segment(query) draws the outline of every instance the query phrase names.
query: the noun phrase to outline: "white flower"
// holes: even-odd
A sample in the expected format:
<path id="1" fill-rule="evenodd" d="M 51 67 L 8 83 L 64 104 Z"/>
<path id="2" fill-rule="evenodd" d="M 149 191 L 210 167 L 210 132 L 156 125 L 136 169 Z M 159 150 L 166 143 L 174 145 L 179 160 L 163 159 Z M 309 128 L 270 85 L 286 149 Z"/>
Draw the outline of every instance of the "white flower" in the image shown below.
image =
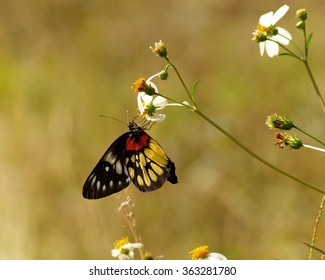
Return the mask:
<path id="1" fill-rule="evenodd" d="M 198 247 L 193 250 L 189 253 L 191 256 L 192 260 L 227 260 L 227 258 L 223 255 L 219 253 L 213 253 L 215 252 L 209 253 L 208 245 L 205 245 Z"/>
<path id="2" fill-rule="evenodd" d="M 284 45 L 288 45 L 292 37 L 290 33 L 286 30 L 284 28 L 278 27 L 275 25 L 286 13 L 289 9 L 289 5 L 284 5 L 278 9 L 275 13 L 269 12 L 265 14 L 260 17 L 259 22 L 257 29 L 253 34 L 254 36 L 253 40 L 260 43 L 259 44 L 261 57 L 266 49 L 267 56 L 272 57 L 279 55 L 279 44 Z"/>
<path id="3" fill-rule="evenodd" d="M 183 106 L 182 104 L 174 103 L 168 103 L 168 99 L 160 95 L 157 87 L 151 80 L 161 74 L 159 72 L 148 79 L 144 81 L 144 78 L 140 79 L 136 82 L 134 87 L 138 93 L 137 98 L 138 107 L 140 115 L 146 118 L 147 120 L 155 122 L 160 122 L 164 120 L 167 115 L 156 113 L 156 111 L 164 109 L 167 106 Z M 148 92 L 141 89 L 149 89 Z M 138 82 L 141 80 L 142 83 Z M 142 86 L 144 84 L 147 86 Z M 140 85 L 141 84 L 141 86 L 137 86 Z M 150 92 L 150 94 L 147 93 Z"/>
<path id="4" fill-rule="evenodd" d="M 201 260 L 227 260 L 227 258 L 223 255 L 219 253 L 209 253 L 207 257 L 206 258 L 198 259 Z"/>
<path id="5" fill-rule="evenodd" d="M 134 258 L 134 249 L 138 249 L 144 246 L 143 245 L 142 243 L 127 243 L 116 249 L 112 249 L 111 252 L 111 253 L 113 257 L 117 257 L 120 260 L 130 260 Z"/>
<path id="6" fill-rule="evenodd" d="M 139 92 L 137 97 L 139 112 L 140 110 L 140 115 L 145 116 L 147 120 L 152 121 L 160 122 L 164 120 L 166 116 L 164 114 L 160 114 L 156 113 L 156 110 L 160 110 L 164 108 L 168 103 L 167 99 L 161 96 L 157 96 L 155 97 L 148 95 L 143 92 Z"/>
<path id="7" fill-rule="evenodd" d="M 159 42 L 155 42 L 155 43 L 154 47 L 150 46 L 150 48 L 152 51 L 154 53 L 160 56 L 161 57 L 167 57 L 167 48 L 166 46 L 162 41 L 161 39 Z"/>

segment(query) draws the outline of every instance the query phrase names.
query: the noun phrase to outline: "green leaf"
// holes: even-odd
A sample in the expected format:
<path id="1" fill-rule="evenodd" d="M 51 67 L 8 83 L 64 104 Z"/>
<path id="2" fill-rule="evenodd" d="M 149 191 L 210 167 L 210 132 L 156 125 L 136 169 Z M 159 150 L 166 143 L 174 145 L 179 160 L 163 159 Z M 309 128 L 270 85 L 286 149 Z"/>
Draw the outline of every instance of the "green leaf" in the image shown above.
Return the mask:
<path id="1" fill-rule="evenodd" d="M 199 80 L 196 80 L 193 85 L 192 88 L 192 96 L 193 100 L 195 100 L 194 96 L 196 91 L 196 89 L 199 83 Z"/>
<path id="2" fill-rule="evenodd" d="M 313 33 L 314 32 L 310 33 L 306 41 L 306 48 L 308 49 L 310 44 L 311 38 L 312 40 Z"/>

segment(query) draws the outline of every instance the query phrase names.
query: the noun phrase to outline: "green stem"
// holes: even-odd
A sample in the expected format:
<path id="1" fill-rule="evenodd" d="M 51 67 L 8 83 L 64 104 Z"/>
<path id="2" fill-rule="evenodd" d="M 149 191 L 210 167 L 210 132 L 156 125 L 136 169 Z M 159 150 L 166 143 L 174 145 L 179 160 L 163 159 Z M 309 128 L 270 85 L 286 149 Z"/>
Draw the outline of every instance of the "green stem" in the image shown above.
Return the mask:
<path id="1" fill-rule="evenodd" d="M 176 73 L 187 94 L 194 105 L 192 106 L 188 104 L 182 103 L 178 101 L 163 95 L 159 94 L 160 95 L 175 103 L 179 104 L 189 109 L 197 114 L 217 129 L 232 141 L 253 157 L 265 165 L 277 172 L 295 181 L 308 187 L 309 188 L 322 194 L 325 194 L 325 190 L 320 189 L 312 185 L 307 182 L 300 179 L 280 169 L 264 159 L 252 151 L 219 125 L 213 121 L 197 108 L 196 104 L 192 97 L 183 80 L 176 66 L 174 66 L 166 56 L 165 58 L 168 63 L 172 66 Z M 299 59 L 299 57 L 294 54 L 293 55 Z"/>
<path id="2" fill-rule="evenodd" d="M 307 40 L 306 31 L 306 27 L 304 23 L 303 33 L 304 39 L 305 53 L 305 57 L 307 62 L 308 57 L 308 53 Z"/>
<path id="3" fill-rule="evenodd" d="M 301 51 L 298 47 L 296 47 L 302 56 L 303 57 L 300 57 L 297 55 L 284 45 L 279 43 L 278 42 L 271 39 L 267 39 L 269 40 L 276 43 L 286 51 L 288 52 L 286 53 L 293 57 L 299 60 L 303 60 L 303 58 L 304 60 L 303 55 Z M 295 43 L 294 45 L 296 46 Z"/>
<path id="4" fill-rule="evenodd" d="M 302 51 L 293 40 L 289 40 L 291 45 L 293 45 L 300 54 L 301 55 L 300 57 L 297 55 L 284 45 L 278 42 L 271 39 L 268 40 L 275 42 L 276 43 L 284 49 L 292 56 L 298 59 L 299 60 L 304 60 L 305 58 L 305 57 Z M 289 39 L 284 36 L 283 37 L 287 39 Z"/>
<path id="5" fill-rule="evenodd" d="M 309 188 L 322 194 L 325 194 L 325 190 L 320 189 L 312 185 L 307 182 L 300 179 L 282 170 L 265 160 L 261 157 L 252 151 L 246 146 L 239 141 L 233 136 L 216 123 L 209 118 L 203 113 L 199 110 L 193 108 L 193 111 L 217 129 L 232 141 L 240 147 L 250 155 L 265 165 L 279 173 L 291 179 L 308 187 Z"/>
<path id="6" fill-rule="evenodd" d="M 312 135 L 303 130 L 298 127 L 294 125 L 293 127 L 295 128 L 302 133 L 303 133 L 316 141 L 324 146 L 325 146 L 325 143 L 318 139 Z"/>
<path id="7" fill-rule="evenodd" d="M 303 62 L 305 66 L 312 83 L 315 90 L 320 103 L 323 110 L 325 113 L 325 103 L 323 99 L 319 89 L 313 75 L 311 70 L 310 68 L 307 60 L 303 60 Z"/>
<path id="8" fill-rule="evenodd" d="M 197 107 L 196 103 L 191 94 L 185 83 L 180 74 L 176 66 L 170 61 L 168 57 L 165 57 L 166 60 L 175 71 L 179 79 L 187 94 L 193 104 L 195 108 Z"/>
<path id="9" fill-rule="evenodd" d="M 307 59 L 308 55 L 308 50 L 307 46 L 306 35 L 304 31 L 305 49 L 305 55 L 303 55 L 299 48 L 292 42 L 290 43 L 293 44 L 303 56 L 300 57 L 287 48 L 286 46 L 279 43 L 271 39 L 268 40 L 275 42 L 285 50 L 287 51 L 289 55 L 303 62 L 305 66 L 314 88 L 319 101 L 324 112 L 325 112 L 325 103 L 323 99 L 320 91 L 315 80 L 311 70 Z"/>

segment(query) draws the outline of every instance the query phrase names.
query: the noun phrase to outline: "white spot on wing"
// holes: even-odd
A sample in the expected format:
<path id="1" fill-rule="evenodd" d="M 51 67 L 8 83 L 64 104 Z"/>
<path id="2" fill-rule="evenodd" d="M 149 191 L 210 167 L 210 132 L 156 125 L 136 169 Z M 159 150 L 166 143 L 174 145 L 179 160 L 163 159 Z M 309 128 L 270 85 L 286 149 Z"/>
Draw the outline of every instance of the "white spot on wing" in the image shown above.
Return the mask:
<path id="1" fill-rule="evenodd" d="M 114 155 L 110 152 L 109 152 L 104 159 L 105 161 L 113 165 L 114 164 L 116 160 L 116 156 Z"/>
<path id="2" fill-rule="evenodd" d="M 91 182 L 91 186 L 93 186 L 95 184 L 96 180 L 96 176 L 93 174 Z"/>
<path id="3" fill-rule="evenodd" d="M 115 169 L 116 173 L 120 175 L 120 173 L 121 175 L 123 171 L 121 162 L 119 159 L 117 162 L 116 160 Z"/>
<path id="4" fill-rule="evenodd" d="M 101 185 L 101 184 L 99 180 L 98 180 L 96 184 L 96 187 L 99 192 Z"/>
<path id="5" fill-rule="evenodd" d="M 106 166 L 105 169 L 106 172 L 110 171 L 109 170 L 109 166 Z"/>
<path id="6" fill-rule="evenodd" d="M 127 167 L 125 164 L 123 167 L 124 174 L 127 176 L 128 176 L 128 172 Z"/>

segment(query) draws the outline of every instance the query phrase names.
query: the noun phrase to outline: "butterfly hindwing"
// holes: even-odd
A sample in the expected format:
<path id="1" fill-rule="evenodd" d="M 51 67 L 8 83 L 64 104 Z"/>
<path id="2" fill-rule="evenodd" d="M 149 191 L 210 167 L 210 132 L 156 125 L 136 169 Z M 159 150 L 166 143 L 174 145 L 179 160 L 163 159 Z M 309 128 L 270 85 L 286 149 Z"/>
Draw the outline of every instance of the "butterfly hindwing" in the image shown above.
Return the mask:
<path id="1" fill-rule="evenodd" d="M 114 141 L 104 154 L 91 173 L 88 177 L 84 185 L 83 190 L 83 196 L 88 199 L 98 199 L 112 194 L 120 191 L 128 186 L 131 180 L 127 172 L 125 164 L 125 143 L 128 136 L 129 132 L 122 135 Z"/>
<path id="2" fill-rule="evenodd" d="M 175 165 L 169 158 L 158 143 L 152 138 L 139 126 L 132 122 L 129 126 L 130 131 L 125 133 L 115 140 L 107 150 L 88 177 L 83 188 L 83 196 L 88 199 L 96 199 L 104 197 L 120 191 L 128 186 L 131 180 L 140 191 L 145 192 L 153 191 L 159 188 L 164 184 L 166 180 L 174 184 L 177 184 L 177 177 L 175 173 Z"/>
<path id="3" fill-rule="evenodd" d="M 146 133 L 142 131 L 138 138 L 133 139 L 128 139 L 126 143 L 126 164 L 129 175 L 133 183 L 140 191 L 145 192 L 153 191 L 161 187 L 165 182 L 167 180 L 174 184 L 177 183 L 177 178 L 175 172 L 175 167 L 173 162 L 168 157 L 158 143 Z"/>

